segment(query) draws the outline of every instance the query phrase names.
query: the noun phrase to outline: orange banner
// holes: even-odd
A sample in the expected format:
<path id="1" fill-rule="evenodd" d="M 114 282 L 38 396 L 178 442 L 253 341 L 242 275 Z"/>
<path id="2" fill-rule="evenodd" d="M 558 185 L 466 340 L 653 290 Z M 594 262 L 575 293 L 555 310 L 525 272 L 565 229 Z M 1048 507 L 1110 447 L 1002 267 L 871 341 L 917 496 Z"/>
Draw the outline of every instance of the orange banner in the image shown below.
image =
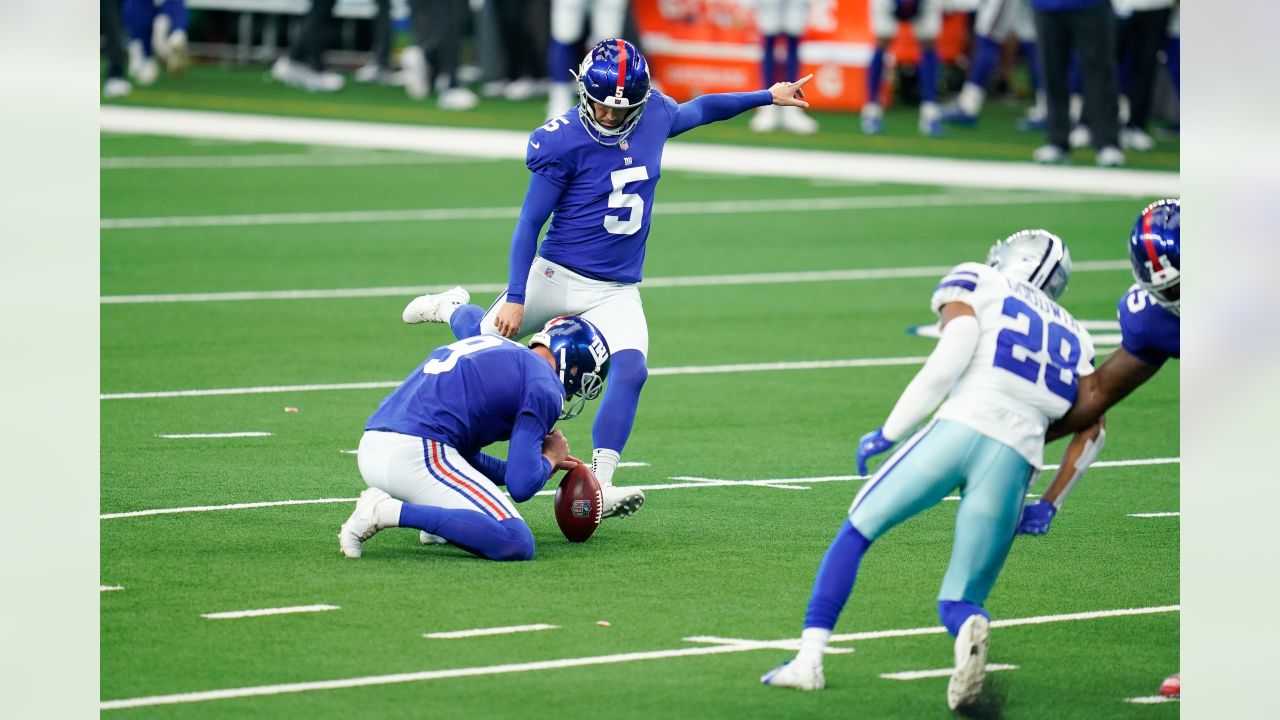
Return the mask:
<path id="1" fill-rule="evenodd" d="M 763 82 L 761 66 L 762 44 L 750 4 L 737 0 L 633 0 L 632 5 L 652 74 L 664 92 L 681 101 L 703 94 L 760 89 Z M 815 109 L 856 110 L 866 102 L 866 70 L 876 45 L 870 28 L 869 3 L 865 0 L 810 0 L 808 28 L 800 44 L 800 75 L 814 73 L 814 79 L 806 88 L 806 97 Z M 938 44 L 943 61 L 953 59 L 965 42 L 966 25 L 963 15 L 947 16 Z M 919 52 L 908 25 L 904 25 L 890 49 L 899 62 L 917 62 Z M 890 92 L 889 83 L 885 83 L 883 100 L 887 103 Z"/>

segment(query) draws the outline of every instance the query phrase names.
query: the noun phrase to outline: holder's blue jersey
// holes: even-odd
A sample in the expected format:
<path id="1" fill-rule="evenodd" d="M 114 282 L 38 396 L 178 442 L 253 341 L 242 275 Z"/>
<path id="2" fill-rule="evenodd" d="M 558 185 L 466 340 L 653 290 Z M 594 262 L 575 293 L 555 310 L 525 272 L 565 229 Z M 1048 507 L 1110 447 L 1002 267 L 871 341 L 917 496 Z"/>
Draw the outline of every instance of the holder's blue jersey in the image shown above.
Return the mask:
<path id="1" fill-rule="evenodd" d="M 539 251 L 540 256 L 591 278 L 626 283 L 640 282 L 657 182 L 660 176 L 663 149 L 676 121 L 677 105 L 673 99 L 655 91 L 651 96 L 635 129 L 617 146 L 603 146 L 592 139 L 583 126 L 576 106 L 532 132 L 527 148 L 526 165 L 532 171 L 541 175 L 564 190 Z"/>
<path id="2" fill-rule="evenodd" d="M 366 424 L 365 430 L 381 430 L 434 439 L 452 447 L 467 455 L 495 442 L 509 440 L 518 416 L 529 415 L 542 426 L 541 436 L 549 433 L 559 416 L 565 399 L 564 388 L 548 363 L 523 346 L 496 335 L 479 335 L 437 349 L 411 373 L 399 387 L 384 399 Z"/>
<path id="3" fill-rule="evenodd" d="M 1180 318 L 1159 305 L 1139 285 L 1134 284 L 1117 304 L 1122 336 L 1122 345 L 1125 350 L 1142 361 L 1152 365 L 1160 366 L 1169 358 L 1178 358 L 1180 354 Z"/>

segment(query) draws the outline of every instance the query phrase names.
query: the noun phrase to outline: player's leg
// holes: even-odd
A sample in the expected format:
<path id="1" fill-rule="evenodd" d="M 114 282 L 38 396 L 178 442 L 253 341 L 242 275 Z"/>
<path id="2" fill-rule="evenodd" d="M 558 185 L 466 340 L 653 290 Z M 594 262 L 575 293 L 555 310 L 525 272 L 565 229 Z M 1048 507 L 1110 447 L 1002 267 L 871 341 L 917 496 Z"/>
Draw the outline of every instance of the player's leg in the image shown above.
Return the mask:
<path id="1" fill-rule="evenodd" d="M 1084 119 L 1092 134 L 1092 145 L 1098 149 L 1097 164 L 1110 166 L 1123 164 L 1124 158 L 1118 147 L 1118 89 L 1116 63 L 1115 36 L 1116 17 L 1112 8 L 1105 3 L 1082 11 L 1072 16 L 1076 25 L 1075 32 L 1084 82 Z"/>
<path id="2" fill-rule="evenodd" d="M 1002 568 L 1014 538 L 1027 488 L 1033 476 L 1033 468 L 1022 456 L 1007 446 L 982 436 L 975 449 L 966 459 L 965 480 L 959 505 L 951 560 L 939 594 L 938 611 L 943 624 L 955 638 L 955 668 L 948 689 L 948 704 L 952 708 L 970 704 L 978 698 L 984 681 L 988 642 L 989 616 L 983 607 Z"/>
<path id="3" fill-rule="evenodd" d="M 592 44 L 607 38 L 618 38 L 622 36 L 626 18 L 627 6 L 627 0 L 591 0 L 591 31 L 587 41 Z"/>
<path id="4" fill-rule="evenodd" d="M 1027 0 L 1017 0 L 1013 22 L 1013 31 L 1018 40 L 1020 53 L 1027 64 L 1028 72 L 1035 102 L 1018 124 L 1018 129 L 1025 132 L 1043 130 L 1047 113 L 1043 71 L 1035 33 L 1034 17 Z"/>
<path id="5" fill-rule="evenodd" d="M 392 527 L 411 527 L 436 536 L 479 556 L 496 560 L 527 560 L 532 558 L 534 547 L 532 535 L 508 496 L 471 465 L 454 449 L 437 441 L 394 433 L 369 431 L 362 439 L 358 453 L 360 471 L 370 489 L 362 493 L 356 509 L 339 534 L 340 544 L 347 557 L 360 557 L 363 542 L 380 530 Z"/>
<path id="6" fill-rule="evenodd" d="M 189 56 L 187 30 L 188 24 L 188 14 L 185 0 L 164 0 L 154 22 L 153 44 L 158 54 L 164 57 L 168 71 L 172 73 L 183 73 L 189 63 Z M 163 52 L 159 51 L 163 45 Z"/>
<path id="7" fill-rule="evenodd" d="M 129 65 L 129 72 L 138 84 L 146 86 L 154 83 L 158 75 L 158 66 L 153 56 L 152 27 L 155 15 L 155 7 L 152 0 L 125 0 L 122 9 L 123 18 L 129 37 L 128 47 Z"/>
<path id="8" fill-rule="evenodd" d="M 1014 7 L 1018 0 L 989 0 L 980 5 L 977 11 L 973 28 L 974 42 L 973 56 L 967 76 L 953 108 L 948 108 L 942 117 L 946 122 L 962 126 L 972 126 L 976 123 L 985 100 L 987 89 L 999 59 L 1002 41 L 1008 32 Z"/>
<path id="9" fill-rule="evenodd" d="M 1036 10 L 1034 14 L 1036 33 L 1043 72 L 1047 114 L 1045 123 L 1046 143 L 1033 153 L 1033 160 L 1044 163 L 1057 163 L 1064 162 L 1069 151 L 1068 140 L 1070 126 L 1068 70 L 1070 53 L 1070 30 L 1055 14 Z"/>
<path id="10" fill-rule="evenodd" d="M 919 80 L 921 92 L 921 101 L 918 127 L 921 133 L 930 137 L 938 137 L 943 134 L 941 123 L 941 111 L 938 101 L 938 88 L 940 63 L 935 41 L 941 31 L 941 0 L 922 0 L 918 16 L 912 24 L 913 29 L 920 46 Z"/>
<path id="11" fill-rule="evenodd" d="M 584 282 L 570 298 L 570 307 L 591 306 L 579 314 L 598 328 L 610 349 L 610 362 L 605 391 L 592 430 L 594 449 L 592 456 L 592 469 L 603 489 L 603 517 L 624 517 L 637 511 L 645 501 L 644 493 L 639 489 L 614 486 L 613 479 L 624 448 L 633 428 L 641 391 L 647 379 L 648 331 L 639 292 L 634 285 L 597 289 Z"/>
<path id="12" fill-rule="evenodd" d="M 786 44 L 785 80 L 794 81 L 800 77 L 799 53 L 800 39 L 806 29 L 808 21 L 808 0 L 785 0 L 783 9 L 782 26 Z M 816 133 L 819 129 L 816 121 L 800 107 L 786 106 L 779 108 L 782 127 L 790 133 L 805 135 Z"/>
<path id="13" fill-rule="evenodd" d="M 883 130 L 883 110 L 880 102 L 882 95 L 882 84 L 887 47 L 898 32 L 898 22 L 894 16 L 893 0 L 868 0 L 872 29 L 876 39 L 876 45 L 867 72 L 867 93 L 866 102 L 862 108 L 860 121 L 861 131 L 866 134 L 880 134 Z"/>
<path id="14" fill-rule="evenodd" d="M 854 499 L 848 517 L 824 557 L 818 571 L 805 618 L 800 650 L 795 659 L 762 677 L 762 682 L 769 685 L 811 690 L 823 687 L 822 656 L 839 615 L 853 590 L 861 559 L 874 541 L 894 526 L 938 503 L 961 479 L 961 460 L 974 441 L 973 432 L 955 423 L 935 421 L 914 435 L 897 450 L 865 484 Z"/>
<path id="15" fill-rule="evenodd" d="M 759 0 L 756 9 L 756 17 L 758 29 L 762 42 L 761 68 L 762 88 L 768 88 L 778 81 L 777 75 L 776 50 L 778 37 L 782 29 L 782 7 L 784 0 Z M 756 110 L 749 124 L 750 129 L 756 132 L 770 132 L 776 130 L 780 123 L 780 107 L 772 105 L 765 105 Z"/>
<path id="16" fill-rule="evenodd" d="M 572 70 L 575 70 L 580 59 L 578 43 L 583 31 L 587 0 L 552 0 L 551 7 L 550 36 L 547 51 L 547 71 L 549 83 L 549 102 L 546 115 L 548 119 L 558 116 L 575 104 Z"/>

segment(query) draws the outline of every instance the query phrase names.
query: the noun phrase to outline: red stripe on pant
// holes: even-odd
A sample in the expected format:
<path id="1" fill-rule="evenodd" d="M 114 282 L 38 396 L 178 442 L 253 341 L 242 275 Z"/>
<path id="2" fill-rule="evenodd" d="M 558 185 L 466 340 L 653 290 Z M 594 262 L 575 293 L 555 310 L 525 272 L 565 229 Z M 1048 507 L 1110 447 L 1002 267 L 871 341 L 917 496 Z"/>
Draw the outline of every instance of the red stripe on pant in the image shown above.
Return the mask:
<path id="1" fill-rule="evenodd" d="M 429 441 L 430 447 L 430 458 L 434 469 L 442 475 L 457 483 L 474 497 L 497 514 L 500 521 L 508 519 L 512 516 L 500 505 L 496 503 L 483 492 L 474 486 L 465 478 L 455 473 L 445 466 L 440 455 L 441 444 L 435 441 Z"/>

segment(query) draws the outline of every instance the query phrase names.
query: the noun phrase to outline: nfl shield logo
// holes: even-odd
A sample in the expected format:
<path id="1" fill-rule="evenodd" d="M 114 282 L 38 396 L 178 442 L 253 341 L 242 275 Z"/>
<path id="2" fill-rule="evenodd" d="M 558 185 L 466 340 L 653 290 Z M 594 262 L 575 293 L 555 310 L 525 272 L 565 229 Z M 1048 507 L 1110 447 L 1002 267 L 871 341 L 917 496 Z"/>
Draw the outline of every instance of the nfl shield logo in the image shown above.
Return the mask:
<path id="1" fill-rule="evenodd" d="M 552 278 L 555 272 L 553 268 L 550 267 L 546 267 L 543 272 L 547 278 Z"/>
<path id="2" fill-rule="evenodd" d="M 571 507 L 571 512 L 574 517 L 582 518 L 586 518 L 590 516 L 590 500 L 574 500 Z"/>
<path id="3" fill-rule="evenodd" d="M 629 145 L 628 140 L 624 139 L 620 141 L 619 146 L 621 150 L 626 151 L 629 149 Z"/>

